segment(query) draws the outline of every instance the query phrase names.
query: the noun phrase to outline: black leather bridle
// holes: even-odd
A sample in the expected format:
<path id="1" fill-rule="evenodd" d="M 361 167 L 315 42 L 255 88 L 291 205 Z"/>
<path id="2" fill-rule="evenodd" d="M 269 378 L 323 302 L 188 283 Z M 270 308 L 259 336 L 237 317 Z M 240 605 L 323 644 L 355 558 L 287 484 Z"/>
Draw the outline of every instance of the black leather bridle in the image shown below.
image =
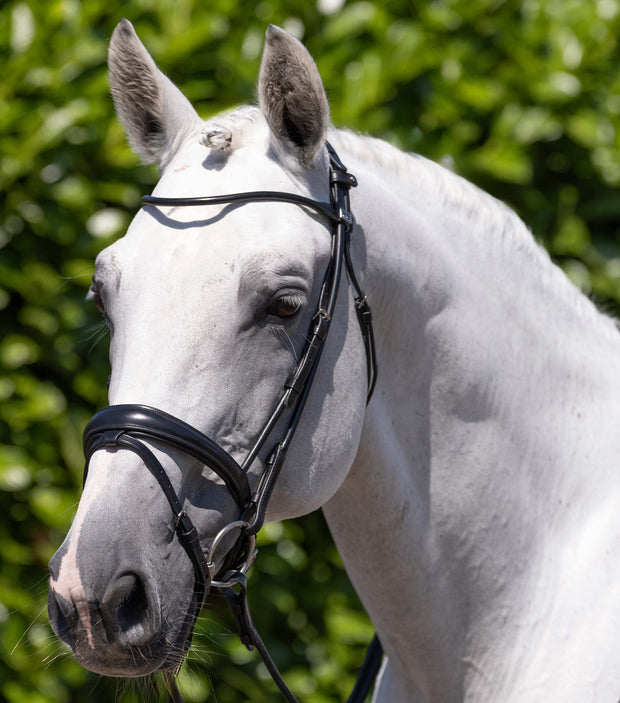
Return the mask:
<path id="1" fill-rule="evenodd" d="M 196 206 L 259 202 L 289 202 L 314 211 L 331 222 L 332 230 L 330 259 L 325 272 L 316 313 L 313 317 L 307 343 L 292 377 L 286 382 L 280 399 L 241 465 L 213 440 L 186 423 L 158 409 L 143 405 L 112 405 L 96 413 L 86 427 L 84 435 L 85 483 L 91 456 L 100 449 L 127 449 L 137 454 L 159 483 L 175 516 L 177 537 L 189 555 L 194 568 L 195 582 L 189 625 L 190 634 L 209 588 L 222 589 L 231 606 L 242 642 L 250 649 L 256 647 L 276 684 L 289 703 L 299 703 L 284 682 L 253 624 L 248 607 L 246 574 L 255 556 L 255 537 L 263 524 L 269 500 L 303 412 L 325 343 L 334 311 L 344 264 L 355 295 L 354 302 L 365 348 L 367 365 L 367 403 L 373 393 L 377 372 L 371 310 L 356 276 L 349 250 L 354 218 L 350 210 L 349 189 L 358 185 L 355 177 L 349 173 L 330 144 L 326 143 L 330 164 L 330 204 L 295 194 L 276 191 L 258 191 L 225 195 L 189 198 L 143 197 L 144 206 Z M 228 524 L 216 535 L 207 551 L 203 550 L 197 530 L 182 505 L 163 467 L 145 441 L 178 449 L 210 468 L 225 484 L 239 508 L 239 519 Z M 348 703 L 361 703 L 370 689 L 380 666 L 383 649 L 375 635 Z M 255 490 L 250 489 L 247 472 L 279 421 L 288 410 L 290 419 L 281 439 L 273 446 Z M 235 541 L 217 574 L 215 566 L 218 547 L 229 534 L 235 535 Z M 173 674 L 164 672 L 165 682 L 173 702 L 182 701 Z"/>

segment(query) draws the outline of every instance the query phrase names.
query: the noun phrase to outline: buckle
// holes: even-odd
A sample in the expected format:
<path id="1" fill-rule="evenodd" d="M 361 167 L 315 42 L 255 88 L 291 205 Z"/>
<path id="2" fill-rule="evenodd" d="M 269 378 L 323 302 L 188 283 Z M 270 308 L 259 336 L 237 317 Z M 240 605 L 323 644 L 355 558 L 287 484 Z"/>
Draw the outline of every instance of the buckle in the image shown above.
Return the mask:
<path id="1" fill-rule="evenodd" d="M 354 215 L 349 211 L 341 207 L 338 210 L 338 217 L 341 222 L 350 227 L 354 226 L 355 220 Z"/>
<path id="2" fill-rule="evenodd" d="M 253 650 L 256 643 L 255 636 L 255 630 L 250 613 L 247 598 L 247 581 L 244 575 L 239 572 L 232 572 L 224 594 L 231 608 L 237 628 L 238 634 L 241 641 L 249 651 Z M 239 587 L 239 592 L 234 590 L 235 585 Z"/>
<path id="3" fill-rule="evenodd" d="M 372 314 L 371 309 L 366 296 L 355 299 L 355 306 L 360 324 L 364 327 L 369 327 L 372 322 Z"/>
<path id="4" fill-rule="evenodd" d="M 198 533 L 189 516 L 184 509 L 178 514 L 176 515 L 175 530 L 180 543 L 186 545 L 191 545 L 192 542 L 198 541 Z"/>
<path id="5" fill-rule="evenodd" d="M 216 580 L 215 565 L 215 557 L 217 549 L 223 538 L 231 531 L 238 528 L 242 533 L 237 539 L 241 538 L 246 540 L 245 548 L 242 554 L 241 561 L 235 565 L 235 572 L 244 575 L 250 568 L 256 556 L 256 539 L 255 535 L 246 533 L 246 528 L 250 527 L 249 523 L 244 520 L 236 520 L 223 527 L 216 535 L 207 551 L 203 550 L 205 555 L 206 565 L 210 578 L 211 586 L 218 588 L 225 588 L 231 585 L 227 573 L 222 580 Z"/>
<path id="6" fill-rule="evenodd" d="M 319 318 L 329 321 L 331 320 L 331 317 L 328 312 L 324 308 L 320 308 L 317 312 L 313 319 L 313 320 Z"/>

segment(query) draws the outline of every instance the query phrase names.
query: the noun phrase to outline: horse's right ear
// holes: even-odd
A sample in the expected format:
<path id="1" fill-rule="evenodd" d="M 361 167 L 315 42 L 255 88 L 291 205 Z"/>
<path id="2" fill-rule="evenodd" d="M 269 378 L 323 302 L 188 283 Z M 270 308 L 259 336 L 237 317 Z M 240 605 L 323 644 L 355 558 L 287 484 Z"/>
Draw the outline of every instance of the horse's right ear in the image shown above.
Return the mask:
<path id="1" fill-rule="evenodd" d="M 111 39 L 108 54 L 108 62 L 111 90 L 116 110 L 124 126 L 132 146 L 145 163 L 157 163 L 162 170 L 167 165 L 187 136 L 201 124 L 200 119 L 189 102 L 181 92 L 158 68 L 128 20 L 124 19 L 116 27 Z"/>

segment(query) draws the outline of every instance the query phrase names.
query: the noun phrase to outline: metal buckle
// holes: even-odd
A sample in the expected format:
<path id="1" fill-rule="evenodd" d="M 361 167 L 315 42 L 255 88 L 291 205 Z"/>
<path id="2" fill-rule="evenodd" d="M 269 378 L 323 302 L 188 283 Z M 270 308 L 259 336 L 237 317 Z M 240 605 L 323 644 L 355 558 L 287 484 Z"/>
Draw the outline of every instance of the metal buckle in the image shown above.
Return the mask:
<path id="1" fill-rule="evenodd" d="M 354 215 L 349 211 L 341 207 L 338 210 L 338 216 L 339 220 L 343 222 L 349 226 L 353 226 L 355 222 Z"/>
<path id="2" fill-rule="evenodd" d="M 372 322 L 372 314 L 371 309 L 366 296 L 357 298 L 354 302 L 360 324 L 364 327 L 368 327 Z"/>
<path id="3" fill-rule="evenodd" d="M 248 522 L 243 520 L 238 520 L 230 523 L 220 530 L 214 539 L 209 549 L 208 553 L 205 554 L 210 581 L 212 587 L 225 588 L 234 585 L 235 581 L 219 581 L 215 580 L 215 567 L 214 556 L 217 549 L 222 540 L 228 533 L 234 529 L 243 529 L 250 526 Z M 235 571 L 245 575 L 253 563 L 257 553 L 255 535 L 246 535 L 248 542 L 244 563 L 240 567 L 235 569 Z"/>

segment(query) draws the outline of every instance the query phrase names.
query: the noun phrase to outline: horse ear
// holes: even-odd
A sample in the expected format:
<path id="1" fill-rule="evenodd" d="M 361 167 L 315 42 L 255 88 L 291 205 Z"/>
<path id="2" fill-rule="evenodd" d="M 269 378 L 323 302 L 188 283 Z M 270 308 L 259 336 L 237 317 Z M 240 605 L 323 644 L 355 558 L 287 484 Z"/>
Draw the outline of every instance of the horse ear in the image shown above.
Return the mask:
<path id="1" fill-rule="evenodd" d="M 138 37 L 131 23 L 124 18 L 113 31 L 108 53 L 108 63 L 111 91 L 117 113 L 124 126 L 132 146 L 146 163 L 157 163 L 163 170 L 187 136 L 201 121 L 189 102 L 181 92 L 157 67 L 154 61 Z"/>
<path id="2" fill-rule="evenodd" d="M 280 28 L 270 25 L 266 33 L 266 41 L 261 64 L 259 82 L 259 96 L 260 106 L 269 126 L 276 147 L 283 147 L 285 152 L 292 153 L 304 167 L 311 165 L 324 141 L 329 122 L 329 107 L 321 79 L 315 63 L 306 48 L 295 38 Z"/>

